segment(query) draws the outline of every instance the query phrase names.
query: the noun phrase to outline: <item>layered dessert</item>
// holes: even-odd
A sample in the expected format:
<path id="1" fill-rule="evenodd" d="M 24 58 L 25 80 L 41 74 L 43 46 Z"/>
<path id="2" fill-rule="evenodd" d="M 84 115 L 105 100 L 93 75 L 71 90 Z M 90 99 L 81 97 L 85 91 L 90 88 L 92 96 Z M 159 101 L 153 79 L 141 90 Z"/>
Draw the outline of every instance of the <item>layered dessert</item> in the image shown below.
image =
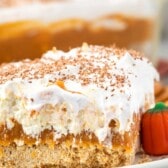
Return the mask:
<path id="1" fill-rule="evenodd" d="M 132 48 L 143 52 L 155 63 L 155 54 L 158 38 L 158 20 L 161 1 L 157 0 L 131 0 L 127 1 L 123 0 L 107 0 L 105 4 L 103 1 L 96 2 L 98 0 L 56 0 L 48 3 L 37 1 L 30 1 L 24 0 L 21 2 L 17 0 L 13 0 L 11 4 L 9 4 L 4 0 L 0 11 L 0 53 L 1 57 L 0 62 L 7 62 L 19 60 L 26 58 L 30 58 L 32 59 L 42 56 L 40 55 L 54 46 L 62 50 L 67 51 L 71 48 L 79 46 L 84 42 L 91 44 L 108 46 L 114 44 L 120 47 Z M 18 48 L 20 45 L 23 47 Z"/>
<path id="2" fill-rule="evenodd" d="M 158 78 L 158 74 L 150 62 L 139 53 L 134 51 L 120 50 L 114 47 L 109 48 L 101 46 L 89 46 L 85 43 L 82 47 L 73 49 L 67 52 L 61 51 L 54 49 L 45 53 L 41 59 L 27 60 L 0 65 L 0 150 L 0 167 L 61 167 L 113 167 L 127 165 L 131 164 L 134 160 L 135 155 L 139 142 L 139 125 L 142 112 L 151 107 L 154 102 L 154 80 Z"/>

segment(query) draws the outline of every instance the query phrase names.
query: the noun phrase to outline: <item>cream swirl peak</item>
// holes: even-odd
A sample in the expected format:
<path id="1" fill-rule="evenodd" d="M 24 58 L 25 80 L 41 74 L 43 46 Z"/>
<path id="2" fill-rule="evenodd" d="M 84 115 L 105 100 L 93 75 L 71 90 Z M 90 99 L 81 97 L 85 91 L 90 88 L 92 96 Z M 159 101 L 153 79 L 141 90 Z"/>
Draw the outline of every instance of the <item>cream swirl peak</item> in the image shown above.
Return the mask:
<path id="1" fill-rule="evenodd" d="M 54 130 L 54 138 L 58 139 L 63 135 L 73 134 L 77 135 L 83 132 L 90 132 L 94 133 L 100 142 L 106 145 L 111 145 L 112 132 L 109 126 L 112 120 L 117 121 L 118 125 L 115 129 L 121 134 L 129 130 L 132 123 L 134 114 L 139 113 L 140 109 L 146 109 L 146 104 L 154 104 L 154 80 L 159 78 L 158 74 L 150 62 L 140 54 L 134 51 L 121 50 L 114 48 L 109 48 L 101 46 L 90 46 L 85 44 L 80 48 L 75 48 L 66 53 L 64 52 L 55 50 L 49 51 L 40 59 L 32 60 L 28 60 L 0 65 L 0 124 L 6 124 L 8 129 L 12 129 L 14 125 L 14 121 L 18 122 L 22 127 L 25 134 L 34 137 L 38 138 L 41 132 L 47 129 Z"/>

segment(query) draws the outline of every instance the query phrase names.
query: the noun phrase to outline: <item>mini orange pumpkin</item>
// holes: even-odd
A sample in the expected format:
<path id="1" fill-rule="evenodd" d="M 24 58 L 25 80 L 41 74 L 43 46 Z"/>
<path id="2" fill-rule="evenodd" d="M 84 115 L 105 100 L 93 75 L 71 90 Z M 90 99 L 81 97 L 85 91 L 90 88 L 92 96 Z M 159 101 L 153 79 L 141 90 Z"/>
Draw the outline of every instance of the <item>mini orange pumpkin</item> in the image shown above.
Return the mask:
<path id="1" fill-rule="evenodd" d="M 144 113 L 142 117 L 141 130 L 141 138 L 142 146 L 144 150 L 147 154 L 154 155 L 164 155 L 168 154 L 168 107 L 163 103 L 160 102 L 156 104 L 154 108 L 149 110 L 145 113 Z"/>

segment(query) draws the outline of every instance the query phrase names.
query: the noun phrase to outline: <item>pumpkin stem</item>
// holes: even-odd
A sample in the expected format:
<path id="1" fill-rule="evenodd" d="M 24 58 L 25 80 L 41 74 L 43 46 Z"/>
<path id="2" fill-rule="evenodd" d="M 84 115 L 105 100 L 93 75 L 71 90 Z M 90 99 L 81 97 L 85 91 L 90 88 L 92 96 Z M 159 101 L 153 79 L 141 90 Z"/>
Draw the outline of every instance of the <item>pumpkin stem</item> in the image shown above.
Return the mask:
<path id="1" fill-rule="evenodd" d="M 168 110 L 168 106 L 166 106 L 163 102 L 160 102 L 156 103 L 155 107 L 151 109 L 150 108 L 147 112 L 153 113 L 158 112 L 159 112 L 163 111 Z"/>

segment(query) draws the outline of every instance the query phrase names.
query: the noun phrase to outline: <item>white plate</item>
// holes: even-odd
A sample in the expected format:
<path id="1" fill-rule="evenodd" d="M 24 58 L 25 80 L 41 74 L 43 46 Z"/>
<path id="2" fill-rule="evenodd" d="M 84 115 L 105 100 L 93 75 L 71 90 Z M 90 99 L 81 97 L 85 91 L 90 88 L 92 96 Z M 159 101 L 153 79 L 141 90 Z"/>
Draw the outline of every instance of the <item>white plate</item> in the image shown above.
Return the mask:
<path id="1" fill-rule="evenodd" d="M 145 163 L 141 164 L 134 165 L 121 167 L 124 168 L 168 168 L 168 158 L 165 159 L 159 160 Z"/>

